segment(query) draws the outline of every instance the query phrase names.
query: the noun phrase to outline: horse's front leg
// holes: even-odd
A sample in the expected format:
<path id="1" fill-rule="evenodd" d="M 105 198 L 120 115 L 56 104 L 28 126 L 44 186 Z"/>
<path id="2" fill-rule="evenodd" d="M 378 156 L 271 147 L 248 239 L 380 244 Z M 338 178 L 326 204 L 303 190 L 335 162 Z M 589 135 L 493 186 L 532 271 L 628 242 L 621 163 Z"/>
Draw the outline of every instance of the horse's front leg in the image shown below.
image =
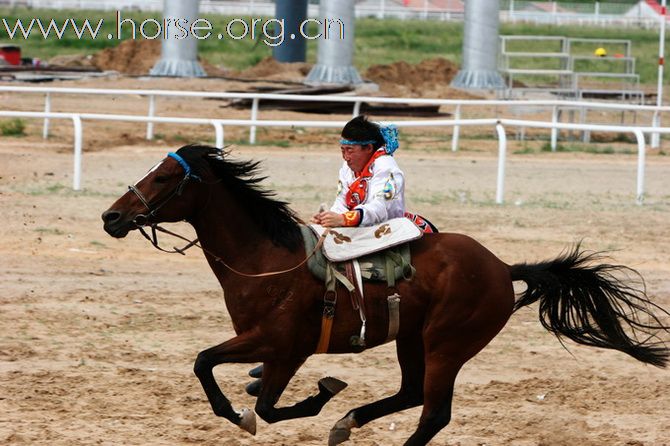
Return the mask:
<path id="1" fill-rule="evenodd" d="M 235 411 L 230 402 L 222 392 L 213 375 L 213 368 L 221 363 L 248 362 L 257 362 L 265 357 L 271 356 L 272 348 L 260 341 L 258 334 L 254 331 L 244 333 L 223 343 L 199 353 L 194 365 L 194 372 L 200 381 L 214 413 L 218 416 L 225 418 L 255 436 L 256 428 L 255 414 L 249 409 L 244 409 L 239 412 Z"/>
<path id="2" fill-rule="evenodd" d="M 302 401 L 288 407 L 275 408 L 275 406 L 289 382 L 305 359 L 301 358 L 297 360 L 288 359 L 263 363 L 262 385 L 255 409 L 256 413 L 266 422 L 273 423 L 285 420 L 318 415 L 325 404 L 348 385 L 344 382 L 332 377 L 321 378 L 318 382 L 318 393 L 309 397 Z"/>

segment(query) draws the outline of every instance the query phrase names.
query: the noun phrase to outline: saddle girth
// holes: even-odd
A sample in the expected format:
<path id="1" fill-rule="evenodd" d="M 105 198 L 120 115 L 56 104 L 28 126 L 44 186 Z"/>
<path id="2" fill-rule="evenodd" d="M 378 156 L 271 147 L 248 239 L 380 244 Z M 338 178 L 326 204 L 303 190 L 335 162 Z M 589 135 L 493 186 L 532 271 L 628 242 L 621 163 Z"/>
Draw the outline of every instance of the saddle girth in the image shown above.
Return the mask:
<path id="1" fill-rule="evenodd" d="M 361 330 L 359 334 L 351 336 L 352 346 L 365 348 L 366 308 L 364 297 L 363 280 L 381 281 L 386 282 L 389 292 L 387 297 L 388 317 L 388 329 L 387 336 L 384 342 L 389 342 L 395 339 L 399 328 L 400 296 L 396 288 L 397 281 L 403 279 L 410 280 L 416 271 L 410 262 L 409 244 L 402 244 L 389 249 L 346 262 L 331 262 L 327 260 L 321 251 L 317 250 L 308 262 L 309 271 L 320 279 L 325 281 L 326 290 L 323 299 L 321 330 L 315 353 L 326 353 L 329 347 L 337 300 L 337 282 L 341 283 L 349 291 L 353 309 L 358 311 L 361 319 Z M 318 240 L 313 231 L 308 226 L 300 226 L 307 252 L 312 252 Z M 358 280 L 357 275 L 361 274 L 362 278 Z M 352 275 L 352 271 L 358 274 Z"/>

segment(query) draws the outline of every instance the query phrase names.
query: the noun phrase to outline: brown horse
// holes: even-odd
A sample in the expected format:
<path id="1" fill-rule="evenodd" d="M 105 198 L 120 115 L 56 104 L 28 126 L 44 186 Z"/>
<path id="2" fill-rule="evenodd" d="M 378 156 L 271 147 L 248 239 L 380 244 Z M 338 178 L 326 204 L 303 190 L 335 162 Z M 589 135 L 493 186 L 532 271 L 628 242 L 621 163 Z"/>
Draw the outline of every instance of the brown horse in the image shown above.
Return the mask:
<path id="1" fill-rule="evenodd" d="M 194 368 L 215 414 L 225 418 L 253 434 L 255 430 L 255 414 L 247 409 L 237 413 L 219 388 L 213 376 L 213 367 L 225 363 L 263 363 L 262 384 L 254 412 L 269 423 L 318 414 L 323 406 L 347 384 L 333 378 L 324 378 L 318 382 L 318 393 L 290 407 L 274 407 L 292 377 L 308 357 L 315 353 L 321 330 L 324 284 L 310 273 L 304 264 L 287 273 L 251 278 L 240 274 L 285 270 L 301 264 L 306 256 L 299 226 L 300 221 L 285 203 L 272 198 L 272 193 L 259 187 L 262 179 L 255 176 L 259 163 L 230 160 L 225 152 L 210 147 L 186 146 L 165 159 L 103 213 L 104 229 L 113 237 L 122 238 L 132 230 L 164 222 L 187 221 L 194 227 L 208 262 L 225 292 L 225 301 L 237 336 L 198 354 Z M 463 364 L 485 347 L 502 328 L 515 310 L 539 301 L 541 324 L 554 334 L 582 344 L 622 351 L 638 360 L 661 367 L 666 366 L 670 352 L 656 334 L 670 330 L 654 313 L 670 315 L 652 303 L 644 293 L 614 276 L 634 271 L 622 266 L 595 263 L 599 256 L 582 253 L 578 247 L 554 260 L 532 264 L 507 265 L 473 239 L 461 234 L 428 234 L 411 244 L 412 261 L 417 270 L 413 279 L 396 285 L 401 298 L 400 325 L 396 340 L 398 360 L 401 368 L 401 385 L 396 394 L 352 410 L 331 429 L 329 444 L 336 445 L 348 439 L 352 429 L 393 412 L 424 405 L 418 426 L 405 445 L 424 445 L 450 422 L 454 381 Z M 379 282 L 365 284 L 368 349 L 384 343 L 387 332 L 387 285 Z M 339 297 L 328 353 L 345 353 L 361 351 L 350 343 L 351 336 L 359 333 L 360 322 L 349 298 Z M 525 281 L 528 289 L 515 299 L 512 281 Z"/>

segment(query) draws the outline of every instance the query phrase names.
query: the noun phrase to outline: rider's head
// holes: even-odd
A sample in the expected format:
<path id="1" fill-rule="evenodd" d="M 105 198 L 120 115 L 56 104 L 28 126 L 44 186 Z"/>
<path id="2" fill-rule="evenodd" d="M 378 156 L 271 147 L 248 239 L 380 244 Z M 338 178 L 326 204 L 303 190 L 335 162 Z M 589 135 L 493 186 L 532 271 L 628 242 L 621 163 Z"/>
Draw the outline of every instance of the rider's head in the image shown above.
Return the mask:
<path id="1" fill-rule="evenodd" d="M 340 143 L 343 158 L 354 172 L 361 172 L 375 151 L 384 145 L 384 140 L 381 133 L 379 125 L 369 121 L 365 116 L 359 115 L 347 123 L 342 130 Z"/>

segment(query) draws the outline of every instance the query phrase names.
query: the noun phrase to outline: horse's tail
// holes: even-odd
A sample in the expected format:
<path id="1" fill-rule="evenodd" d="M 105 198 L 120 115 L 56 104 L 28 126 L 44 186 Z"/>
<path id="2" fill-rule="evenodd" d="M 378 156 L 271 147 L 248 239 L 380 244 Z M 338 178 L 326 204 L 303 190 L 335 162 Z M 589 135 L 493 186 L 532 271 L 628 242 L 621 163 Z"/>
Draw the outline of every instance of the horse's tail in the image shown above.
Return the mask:
<path id="1" fill-rule="evenodd" d="M 512 279 L 527 282 L 527 290 L 517 297 L 514 307 L 514 311 L 540 300 L 540 320 L 543 326 L 559 338 L 566 337 L 580 344 L 622 351 L 643 362 L 664 368 L 670 358 L 670 351 L 657 333 L 661 331 L 670 331 L 670 326 L 663 324 L 654 310 L 665 317 L 670 315 L 667 311 L 652 302 L 646 294 L 643 280 L 638 272 L 628 267 L 594 262 L 602 260 L 601 253 L 583 253 L 578 244 L 575 248 L 553 260 L 532 264 L 517 264 L 509 267 Z M 615 277 L 625 275 L 623 279 Z"/>

